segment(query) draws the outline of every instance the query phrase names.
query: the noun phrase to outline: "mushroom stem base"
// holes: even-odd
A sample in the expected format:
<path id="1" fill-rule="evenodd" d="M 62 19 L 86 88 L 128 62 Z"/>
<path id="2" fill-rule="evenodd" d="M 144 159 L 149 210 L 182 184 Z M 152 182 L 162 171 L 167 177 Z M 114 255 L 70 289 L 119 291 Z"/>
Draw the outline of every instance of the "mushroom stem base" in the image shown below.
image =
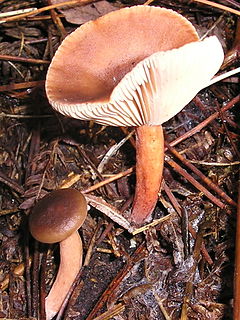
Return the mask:
<path id="1" fill-rule="evenodd" d="M 161 125 L 157 126 L 149 126 L 145 125 L 137 128 L 136 131 L 136 185 L 135 196 L 131 216 L 131 220 L 137 225 L 142 225 L 150 217 L 158 199 L 158 193 L 160 189 L 164 160 L 164 143 L 163 130 Z"/>
<path id="2" fill-rule="evenodd" d="M 58 312 L 72 285 L 82 265 L 82 241 L 80 236 L 77 231 L 60 243 L 60 264 L 56 279 L 45 301 L 46 317 L 47 320 L 51 320 Z"/>

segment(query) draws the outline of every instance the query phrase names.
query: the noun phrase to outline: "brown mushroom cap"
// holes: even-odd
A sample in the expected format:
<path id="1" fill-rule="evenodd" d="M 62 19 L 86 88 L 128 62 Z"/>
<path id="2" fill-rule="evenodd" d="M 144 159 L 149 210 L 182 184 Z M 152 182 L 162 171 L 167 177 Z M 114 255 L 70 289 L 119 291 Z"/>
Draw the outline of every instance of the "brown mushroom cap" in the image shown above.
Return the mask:
<path id="1" fill-rule="evenodd" d="M 134 7 L 121 9 L 110 13 L 94 21 L 91 21 L 78 28 L 65 39 L 57 51 L 50 66 L 47 76 L 46 89 L 50 103 L 55 103 L 65 105 L 70 104 L 97 103 L 105 103 L 109 101 L 112 91 L 124 76 L 136 66 L 136 64 L 152 54 L 159 51 L 164 51 L 180 47 L 187 43 L 193 42 L 199 39 L 195 29 L 189 21 L 179 14 L 173 11 L 164 8 L 144 6 L 136 6 Z"/>
<path id="2" fill-rule="evenodd" d="M 221 45 L 216 37 L 211 37 L 200 42 L 194 26 L 182 16 L 171 10 L 162 8 L 142 6 L 129 7 L 108 14 L 94 21 L 88 22 L 77 29 L 65 39 L 57 51 L 49 68 L 46 81 L 46 90 L 49 101 L 56 110 L 67 116 L 84 120 L 93 120 L 103 125 L 126 126 L 160 125 L 178 113 L 202 89 L 210 84 L 210 80 L 221 66 L 224 57 Z"/>
<path id="3" fill-rule="evenodd" d="M 61 189 L 51 192 L 40 200 L 33 209 L 29 217 L 29 225 L 32 236 L 39 241 L 46 243 L 55 243 L 64 240 L 80 227 L 83 223 L 87 214 L 87 204 L 84 196 L 78 191 L 74 189 Z"/>

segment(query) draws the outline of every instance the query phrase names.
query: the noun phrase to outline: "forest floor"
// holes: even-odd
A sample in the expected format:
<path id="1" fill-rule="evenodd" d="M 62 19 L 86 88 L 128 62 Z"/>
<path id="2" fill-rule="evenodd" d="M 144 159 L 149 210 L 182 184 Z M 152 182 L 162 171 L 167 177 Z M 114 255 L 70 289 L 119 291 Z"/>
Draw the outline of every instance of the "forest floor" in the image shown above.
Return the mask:
<path id="1" fill-rule="evenodd" d="M 48 102 L 44 88 L 44 83 L 47 70 L 54 53 L 64 37 L 79 26 L 66 20 L 65 13 L 53 8 L 28 17 L 0 17 L 4 22 L 0 24 L 0 235 L 0 319 L 44 319 L 44 299 L 51 286 L 59 264 L 59 254 L 58 245 L 51 246 L 39 243 L 32 238 L 28 229 L 28 216 L 37 200 L 63 185 L 78 189 L 90 197 L 88 216 L 80 232 L 83 239 L 84 255 L 84 267 L 75 282 L 74 289 L 65 309 L 60 312 L 58 319 L 113 319 L 117 320 L 138 319 L 212 319 L 232 319 L 236 218 L 238 196 L 239 148 L 239 78 L 234 76 L 202 90 L 181 112 L 163 125 L 165 138 L 167 144 L 161 193 L 152 217 L 159 222 L 136 234 L 131 233 L 111 219 L 108 214 L 112 207 L 123 212 L 131 207 L 135 185 L 135 151 L 131 140 L 135 139 L 134 128 L 105 127 L 91 122 L 71 119 L 54 112 Z M 201 36 L 217 34 L 227 57 L 221 72 L 235 68 L 238 62 L 240 33 L 237 16 L 229 12 L 194 2 L 174 0 L 170 1 L 155 1 L 150 4 L 175 10 L 192 22 Z M 0 0 L 1 13 L 30 8 L 41 9 L 48 5 L 47 1 L 27 0 Z M 87 6 L 87 14 L 79 13 L 83 20 L 79 24 L 96 17 L 101 11 L 102 0 L 98 9 L 93 4 Z M 144 3 L 128 0 L 123 3 L 110 2 L 112 9 Z M 105 154 L 115 148 L 116 152 L 106 161 Z M 233 1 L 220 2 L 236 9 Z M 106 182 L 102 187 L 98 184 L 102 181 Z"/>

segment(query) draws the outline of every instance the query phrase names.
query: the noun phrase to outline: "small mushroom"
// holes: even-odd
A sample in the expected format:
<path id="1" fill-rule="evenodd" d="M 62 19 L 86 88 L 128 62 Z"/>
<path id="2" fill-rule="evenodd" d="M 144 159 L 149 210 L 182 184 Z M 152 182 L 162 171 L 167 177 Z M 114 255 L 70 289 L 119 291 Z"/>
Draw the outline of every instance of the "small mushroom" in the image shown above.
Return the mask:
<path id="1" fill-rule="evenodd" d="M 82 265 L 82 242 L 77 230 L 82 226 L 87 214 L 87 204 L 84 196 L 78 191 L 74 189 L 59 189 L 48 194 L 39 201 L 34 208 L 29 217 L 29 226 L 32 236 L 40 242 L 49 243 L 53 243 L 60 242 L 60 264 L 56 279 L 45 301 L 46 317 L 47 320 L 51 319 L 57 314 L 72 284 Z"/>
<path id="2" fill-rule="evenodd" d="M 63 41 L 56 53 L 49 68 L 46 81 L 46 91 L 50 104 L 58 111 L 65 115 L 79 119 L 88 120 L 93 120 L 100 124 L 118 126 L 136 126 L 136 189 L 132 212 L 130 218 L 136 225 L 140 225 L 149 219 L 156 204 L 161 183 L 164 155 L 164 142 L 162 124 L 180 111 L 200 90 L 208 85 L 209 81 L 218 70 L 223 60 L 223 50 L 217 38 L 213 36 L 200 42 L 196 31 L 192 24 L 182 16 L 174 11 L 163 8 L 143 6 L 128 7 L 108 14 L 94 21 L 89 22 L 78 28 Z"/>

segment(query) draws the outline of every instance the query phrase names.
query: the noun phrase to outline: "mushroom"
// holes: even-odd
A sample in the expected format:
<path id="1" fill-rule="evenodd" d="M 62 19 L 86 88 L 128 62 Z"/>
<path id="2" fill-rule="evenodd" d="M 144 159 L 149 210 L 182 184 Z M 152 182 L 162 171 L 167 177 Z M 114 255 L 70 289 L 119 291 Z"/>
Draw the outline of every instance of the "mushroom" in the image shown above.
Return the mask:
<path id="1" fill-rule="evenodd" d="M 78 191 L 74 189 L 60 189 L 52 192 L 47 195 L 40 200 L 33 209 L 29 217 L 29 226 L 32 236 L 40 242 L 51 243 L 60 242 L 60 266 L 54 283 L 45 301 L 46 317 L 47 320 L 51 319 L 57 314 L 72 284 L 82 265 L 82 242 L 77 230 L 82 226 L 87 214 L 87 204 L 84 196 Z"/>
<path id="2" fill-rule="evenodd" d="M 84 120 L 93 120 L 99 124 L 117 126 L 134 126 L 136 130 L 136 190 L 130 220 L 137 225 L 141 225 L 149 219 L 156 204 L 161 183 L 164 157 L 164 143 L 162 123 L 168 120 L 180 111 L 200 90 L 208 85 L 209 81 L 218 70 L 223 60 L 223 50 L 217 38 L 213 36 L 200 42 L 196 30 L 190 22 L 178 13 L 164 8 L 143 6 L 134 7 L 121 9 L 89 22 L 78 28 L 65 39 L 58 49 L 50 65 L 46 80 L 46 91 L 48 99 L 53 108 L 67 116 Z"/>

